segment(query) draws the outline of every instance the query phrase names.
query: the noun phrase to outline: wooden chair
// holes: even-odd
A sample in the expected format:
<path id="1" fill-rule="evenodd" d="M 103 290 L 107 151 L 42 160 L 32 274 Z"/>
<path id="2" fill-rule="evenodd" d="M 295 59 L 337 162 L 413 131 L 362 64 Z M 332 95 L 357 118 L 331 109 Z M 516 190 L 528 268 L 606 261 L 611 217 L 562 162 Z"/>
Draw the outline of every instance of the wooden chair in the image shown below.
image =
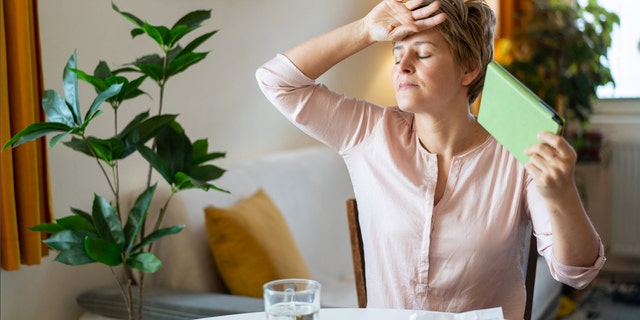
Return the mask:
<path id="1" fill-rule="evenodd" d="M 365 274 L 365 268 L 364 253 L 362 243 L 362 236 L 360 228 L 358 208 L 356 200 L 352 198 L 346 200 L 347 213 L 350 237 L 357 294 L 359 308 L 365 308 L 367 304 L 367 292 Z M 529 252 L 527 257 L 525 274 L 526 298 L 524 320 L 530 320 L 533 301 L 533 293 L 538 253 L 537 255 L 535 235 L 531 234 L 528 247 Z"/>

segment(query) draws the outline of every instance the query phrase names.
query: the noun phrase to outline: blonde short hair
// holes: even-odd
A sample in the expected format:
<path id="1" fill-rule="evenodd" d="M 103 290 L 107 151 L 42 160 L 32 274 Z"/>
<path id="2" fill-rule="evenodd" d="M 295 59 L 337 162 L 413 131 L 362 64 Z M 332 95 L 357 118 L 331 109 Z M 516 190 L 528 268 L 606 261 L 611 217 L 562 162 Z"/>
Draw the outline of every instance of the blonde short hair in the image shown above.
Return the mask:
<path id="1" fill-rule="evenodd" d="M 493 11 L 484 0 L 439 0 L 440 7 L 436 13 L 444 12 L 448 18 L 442 23 L 435 27 L 449 44 L 451 52 L 457 64 L 464 69 L 472 70 L 480 66 L 480 73 L 469 85 L 468 93 L 469 97 L 469 103 L 473 103 L 480 94 L 483 87 L 487 66 L 493 59 L 493 51 L 496 17 Z M 426 6 L 436 0 L 425 0 L 419 8 Z"/>

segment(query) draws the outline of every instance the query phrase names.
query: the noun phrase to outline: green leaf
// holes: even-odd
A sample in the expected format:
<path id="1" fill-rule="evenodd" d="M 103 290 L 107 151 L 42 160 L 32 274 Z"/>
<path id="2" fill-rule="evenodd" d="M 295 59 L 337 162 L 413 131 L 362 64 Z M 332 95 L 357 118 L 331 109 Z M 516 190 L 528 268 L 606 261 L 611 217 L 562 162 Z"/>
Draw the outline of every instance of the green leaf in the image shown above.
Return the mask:
<path id="1" fill-rule="evenodd" d="M 110 77 L 112 73 L 106 62 L 101 60 L 96 67 L 93 74 L 94 76 L 95 77 L 101 80 L 106 81 L 106 79 Z M 107 88 L 107 86 L 105 86 L 103 90 Z"/>
<path id="2" fill-rule="evenodd" d="M 10 146 L 16 147 L 26 142 L 32 141 L 53 132 L 66 132 L 72 129 L 68 126 L 64 124 L 52 122 L 45 122 L 41 123 L 34 123 L 28 126 L 24 129 L 19 132 L 6 143 L 2 148 L 5 149 Z"/>
<path id="3" fill-rule="evenodd" d="M 169 78 L 187 69 L 191 66 L 199 62 L 205 58 L 208 53 L 189 53 L 187 54 L 181 55 L 177 57 L 173 61 L 169 62 L 167 66 L 165 78 Z"/>
<path id="4" fill-rule="evenodd" d="M 78 78 L 79 79 L 86 82 L 90 84 L 95 88 L 97 92 L 105 91 L 108 87 L 104 80 L 98 77 L 90 75 L 83 71 L 78 69 L 71 69 L 71 71 L 75 73 Z"/>
<path id="5" fill-rule="evenodd" d="M 75 215 L 64 217 L 56 220 L 57 224 L 64 229 L 72 230 L 80 232 L 85 232 L 97 237 L 97 231 L 91 222 L 87 220 L 81 216 Z"/>
<path id="6" fill-rule="evenodd" d="M 143 239 L 142 238 L 141 242 L 132 249 L 131 252 L 136 252 L 140 250 L 146 246 L 164 237 L 171 235 L 176 234 L 180 232 L 184 229 L 185 225 L 177 225 L 169 227 L 160 229 L 152 233 Z"/>
<path id="7" fill-rule="evenodd" d="M 42 223 L 33 226 L 29 228 L 29 230 L 38 232 L 42 232 L 50 234 L 54 234 L 59 232 L 65 230 L 64 227 L 61 226 L 55 223 Z"/>
<path id="8" fill-rule="evenodd" d="M 74 246 L 82 245 L 83 246 L 85 234 L 77 231 L 67 229 L 58 232 L 54 234 L 50 237 L 42 241 L 46 244 L 51 248 L 58 251 L 63 251 L 68 249 Z"/>
<path id="9" fill-rule="evenodd" d="M 74 128 L 68 131 L 54 136 L 50 141 L 50 147 L 54 147 L 60 141 L 66 137 L 70 134 L 71 134 L 78 131 L 80 129 Z"/>
<path id="10" fill-rule="evenodd" d="M 120 14 L 135 25 L 139 27 L 142 27 L 143 23 L 144 24 L 142 20 L 138 18 L 134 15 L 130 13 L 121 11 L 120 10 L 112 1 L 112 9 L 119 13 Z"/>
<path id="11" fill-rule="evenodd" d="M 136 200 L 134 205 L 129 213 L 127 221 L 124 228 L 125 237 L 127 245 L 125 251 L 126 255 L 130 253 L 139 234 L 146 220 L 148 211 L 157 185 L 153 185 L 145 190 Z"/>
<path id="12" fill-rule="evenodd" d="M 137 145 L 143 144 L 155 137 L 161 131 L 170 124 L 174 122 L 177 115 L 165 114 L 152 117 L 130 127 L 125 134 L 119 136 L 125 144 L 125 150 L 129 148 L 135 149 Z"/>
<path id="13" fill-rule="evenodd" d="M 122 258 L 120 249 L 117 244 L 101 239 L 86 237 L 84 241 L 84 248 L 88 256 L 94 260 L 109 266 L 116 266 L 122 264 Z"/>
<path id="14" fill-rule="evenodd" d="M 99 106 L 107 99 L 119 93 L 123 85 L 122 82 L 118 84 L 114 84 L 110 86 L 107 90 L 101 92 L 94 100 L 92 104 L 85 117 L 85 122 L 90 121 L 95 115 L 95 113 Z"/>
<path id="15" fill-rule="evenodd" d="M 172 175 L 168 165 L 164 160 L 159 157 L 157 153 L 150 148 L 144 145 L 138 145 L 138 151 L 143 158 L 162 176 L 169 185 L 172 185 L 174 181 L 173 175 Z"/>
<path id="16" fill-rule="evenodd" d="M 63 143 L 70 148 L 74 150 L 82 153 L 88 156 L 93 157 L 93 155 L 86 142 L 82 139 L 76 138 L 77 137 L 72 137 L 73 138 L 69 141 Z M 87 138 L 91 140 L 91 137 Z"/>
<path id="17" fill-rule="evenodd" d="M 116 100 L 120 102 L 137 97 L 138 96 L 146 93 L 139 89 L 140 85 L 145 81 L 147 77 L 146 75 L 143 75 L 137 78 L 130 82 L 126 82 L 124 87 L 116 97 Z"/>
<path id="18" fill-rule="evenodd" d="M 178 55 L 190 53 L 192 52 L 198 47 L 212 36 L 218 32 L 217 30 L 205 34 L 198 37 L 189 43 Z"/>
<path id="19" fill-rule="evenodd" d="M 111 138 L 106 140 L 89 137 L 88 140 L 91 147 L 96 154 L 98 158 L 108 163 L 110 163 L 114 160 L 122 159 L 128 155 L 128 154 L 123 157 L 125 146 L 124 142 L 116 138 Z"/>
<path id="20" fill-rule="evenodd" d="M 194 29 L 200 27 L 203 21 L 208 20 L 211 16 L 211 10 L 198 10 L 188 13 L 177 21 L 172 28 L 173 29 L 180 25 L 185 25 L 190 28 Z"/>
<path id="21" fill-rule="evenodd" d="M 189 176 L 197 180 L 204 181 L 209 181 L 219 179 L 227 171 L 223 169 L 213 165 L 205 165 L 201 166 L 197 166 L 191 167 L 189 172 Z"/>
<path id="22" fill-rule="evenodd" d="M 132 255 L 129 258 L 126 262 L 131 268 L 139 270 L 144 273 L 154 273 L 162 267 L 162 263 L 156 256 L 149 252 L 143 252 Z"/>
<path id="23" fill-rule="evenodd" d="M 160 47 L 164 49 L 168 42 L 170 38 L 170 31 L 167 27 L 163 26 L 154 26 L 146 22 L 141 26 L 145 33 L 149 35 Z"/>
<path id="24" fill-rule="evenodd" d="M 54 260 L 67 265 L 74 266 L 83 265 L 95 262 L 97 262 L 88 256 L 86 252 L 83 244 L 79 244 L 62 251 L 58 254 Z"/>
<path id="25" fill-rule="evenodd" d="M 49 122 L 53 122 L 65 124 L 69 127 L 74 127 L 75 125 L 74 115 L 72 113 L 67 104 L 61 96 L 56 91 L 52 90 L 45 90 L 42 100 L 43 109 L 49 121 Z"/>
<path id="26" fill-rule="evenodd" d="M 180 26 L 176 26 L 170 30 L 170 33 L 168 38 L 166 42 L 168 48 L 172 48 L 176 45 L 179 40 L 183 38 L 186 34 L 187 34 L 194 30 L 184 25 L 178 25 Z"/>
<path id="27" fill-rule="evenodd" d="M 71 212 L 78 216 L 79 216 L 86 220 L 92 225 L 93 225 L 93 219 L 90 214 L 80 209 L 75 208 L 71 208 Z"/>
<path id="28" fill-rule="evenodd" d="M 178 172 L 175 176 L 174 181 L 174 188 L 179 190 L 196 189 L 200 189 L 204 191 L 208 191 L 209 189 L 213 189 L 225 193 L 229 193 L 229 191 L 221 188 L 215 185 L 202 181 L 193 178 L 182 172 Z"/>
<path id="29" fill-rule="evenodd" d="M 117 244 L 122 251 L 125 246 L 125 238 L 121 223 L 114 208 L 107 202 L 107 200 L 97 195 L 95 195 L 93 204 L 92 217 L 96 228 L 100 236 L 105 240 Z"/>
<path id="30" fill-rule="evenodd" d="M 201 164 L 205 162 L 225 157 L 226 153 L 222 152 L 218 152 L 208 153 L 208 139 L 199 139 L 192 144 L 192 165 L 196 165 Z"/>
<path id="31" fill-rule="evenodd" d="M 156 151 L 160 158 L 167 164 L 173 177 L 178 172 L 188 172 L 191 165 L 191 155 L 192 157 L 191 143 L 177 123 L 161 131 L 158 135 L 156 141 Z"/>
<path id="32" fill-rule="evenodd" d="M 77 75 L 70 70 L 76 69 L 76 53 L 75 51 L 69 59 L 63 73 L 63 89 L 65 97 L 65 100 L 72 114 L 74 119 L 74 123 L 79 126 L 81 124 L 80 109 L 79 97 L 78 92 L 78 81 Z"/>

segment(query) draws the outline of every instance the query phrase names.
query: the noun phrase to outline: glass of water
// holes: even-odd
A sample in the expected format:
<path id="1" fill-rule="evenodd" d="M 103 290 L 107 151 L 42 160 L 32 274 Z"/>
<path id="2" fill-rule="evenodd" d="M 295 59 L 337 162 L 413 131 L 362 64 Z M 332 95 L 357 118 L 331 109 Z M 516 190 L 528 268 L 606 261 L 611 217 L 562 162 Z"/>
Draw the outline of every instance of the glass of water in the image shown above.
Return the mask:
<path id="1" fill-rule="evenodd" d="M 320 297 L 321 287 L 320 283 L 314 280 L 302 279 L 282 279 L 269 282 L 264 284 L 263 288 L 265 308 L 268 320 L 317 320 L 320 307 Z"/>

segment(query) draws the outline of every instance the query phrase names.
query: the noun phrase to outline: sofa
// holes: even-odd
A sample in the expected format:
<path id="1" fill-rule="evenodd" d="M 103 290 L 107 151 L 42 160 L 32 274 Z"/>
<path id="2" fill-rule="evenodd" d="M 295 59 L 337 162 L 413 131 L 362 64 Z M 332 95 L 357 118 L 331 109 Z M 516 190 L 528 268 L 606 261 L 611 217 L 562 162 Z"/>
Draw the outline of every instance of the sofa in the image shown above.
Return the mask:
<path id="1" fill-rule="evenodd" d="M 166 225 L 184 224 L 185 228 L 181 233 L 163 239 L 155 245 L 154 252 L 165 264 L 159 271 L 145 279 L 145 298 L 144 307 L 145 319 L 188 319 L 264 310 L 260 297 L 249 297 L 232 294 L 228 284 L 232 279 L 224 279 L 216 263 L 218 257 L 212 249 L 212 232 L 207 209 L 233 207 L 254 196 L 260 191 L 268 196 L 281 215 L 289 229 L 293 245 L 306 265 L 310 277 L 319 281 L 322 285 L 321 304 L 327 307 L 357 307 L 357 302 L 345 203 L 353 194 L 349 177 L 342 159 L 333 151 L 322 145 L 308 147 L 274 153 L 233 163 L 219 164 L 227 170 L 223 177 L 215 184 L 230 191 L 226 193 L 196 190 L 179 193 L 174 197 L 165 221 Z M 126 313 L 118 287 L 88 289 L 77 297 L 78 304 L 86 311 L 80 319 L 87 320 L 126 318 Z M 544 261 L 540 258 L 537 274 L 534 304 L 534 319 L 549 319 L 553 317 L 561 287 L 550 275 Z"/>

